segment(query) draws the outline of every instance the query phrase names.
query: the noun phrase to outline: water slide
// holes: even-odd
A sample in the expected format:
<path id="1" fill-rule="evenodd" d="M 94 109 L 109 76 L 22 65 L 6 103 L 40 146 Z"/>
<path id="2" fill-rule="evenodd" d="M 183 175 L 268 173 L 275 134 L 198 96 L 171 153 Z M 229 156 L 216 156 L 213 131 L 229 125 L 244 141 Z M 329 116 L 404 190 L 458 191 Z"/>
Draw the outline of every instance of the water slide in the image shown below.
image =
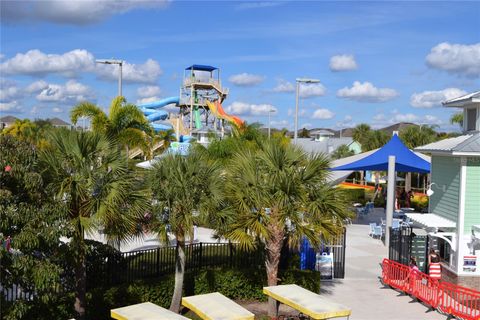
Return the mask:
<path id="1" fill-rule="evenodd" d="M 240 119 L 240 118 L 236 116 L 228 115 L 224 110 L 220 102 L 218 101 L 213 102 L 207 101 L 207 104 L 210 110 L 217 118 L 224 119 L 238 127 L 240 127 L 243 125 L 244 121 Z"/>
<path id="2" fill-rule="evenodd" d="M 148 121 L 152 122 L 162 120 L 166 120 L 168 117 L 168 112 L 160 109 L 168 105 L 173 104 L 178 105 L 179 101 L 179 97 L 170 97 L 161 100 L 142 104 L 138 105 L 138 107 L 143 113 L 146 117 Z M 172 126 L 167 122 L 163 123 L 150 123 L 155 131 L 164 131 L 172 129 Z"/>
<path id="3" fill-rule="evenodd" d="M 200 112 L 200 109 L 197 107 L 194 108 L 194 113 L 195 125 L 196 129 L 201 129 L 202 127 Z"/>

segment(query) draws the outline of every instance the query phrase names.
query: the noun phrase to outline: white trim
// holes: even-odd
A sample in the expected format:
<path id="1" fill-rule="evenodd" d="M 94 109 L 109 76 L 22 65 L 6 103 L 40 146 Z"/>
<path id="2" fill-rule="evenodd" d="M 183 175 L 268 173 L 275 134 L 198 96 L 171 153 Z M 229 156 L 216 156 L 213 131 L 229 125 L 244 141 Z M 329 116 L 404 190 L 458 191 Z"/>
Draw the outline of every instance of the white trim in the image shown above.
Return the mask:
<path id="1" fill-rule="evenodd" d="M 462 157 L 460 163 L 460 177 L 459 200 L 459 210 L 457 220 L 457 239 L 456 243 L 457 249 L 457 258 L 456 273 L 459 274 L 463 272 L 463 264 L 464 246 L 462 242 L 464 231 L 465 221 L 464 223 L 466 190 L 467 166 L 467 159 L 464 157 Z"/>

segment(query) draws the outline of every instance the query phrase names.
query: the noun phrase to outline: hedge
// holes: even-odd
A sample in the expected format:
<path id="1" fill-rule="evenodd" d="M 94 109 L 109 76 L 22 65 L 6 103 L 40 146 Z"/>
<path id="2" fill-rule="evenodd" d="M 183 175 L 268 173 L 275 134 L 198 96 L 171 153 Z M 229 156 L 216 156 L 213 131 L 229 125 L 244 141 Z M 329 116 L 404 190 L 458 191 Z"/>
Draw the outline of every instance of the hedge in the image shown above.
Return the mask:
<path id="1" fill-rule="evenodd" d="M 87 318 L 92 319 L 108 319 L 110 309 L 148 301 L 167 308 L 169 307 L 174 287 L 174 274 L 157 279 L 136 281 L 132 283 L 108 288 L 98 288 L 90 291 L 88 297 Z M 251 300 L 266 301 L 266 296 L 262 293 L 262 289 L 266 284 L 266 275 L 264 269 L 246 269 L 242 270 L 222 269 L 208 269 L 195 274 L 186 272 L 184 283 L 184 296 L 203 294 L 217 291 L 234 300 Z M 290 284 L 294 283 L 314 292 L 319 292 L 320 286 L 320 273 L 313 271 L 292 269 L 279 272 L 279 284 Z"/>

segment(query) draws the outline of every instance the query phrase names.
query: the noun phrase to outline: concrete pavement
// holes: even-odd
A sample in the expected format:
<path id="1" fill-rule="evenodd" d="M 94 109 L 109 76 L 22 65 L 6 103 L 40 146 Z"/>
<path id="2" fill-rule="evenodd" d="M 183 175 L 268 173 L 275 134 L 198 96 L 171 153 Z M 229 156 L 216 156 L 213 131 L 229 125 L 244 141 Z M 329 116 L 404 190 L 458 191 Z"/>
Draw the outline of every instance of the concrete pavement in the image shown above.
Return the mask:
<path id="1" fill-rule="evenodd" d="M 352 310 L 351 320 L 387 319 L 392 320 L 444 320 L 448 317 L 435 311 L 431 311 L 421 303 L 412 301 L 412 298 L 397 291 L 383 286 L 380 281 L 381 273 L 381 262 L 387 255 L 387 250 L 381 241 L 368 236 L 369 228 L 368 224 L 353 224 L 348 226 L 347 231 L 346 260 L 346 272 L 345 279 L 339 279 L 331 281 L 321 281 L 321 295 L 336 302 L 349 306 Z M 358 221 L 362 223 L 369 223 L 366 216 L 364 221 Z M 376 212 L 375 219 L 382 215 Z"/>

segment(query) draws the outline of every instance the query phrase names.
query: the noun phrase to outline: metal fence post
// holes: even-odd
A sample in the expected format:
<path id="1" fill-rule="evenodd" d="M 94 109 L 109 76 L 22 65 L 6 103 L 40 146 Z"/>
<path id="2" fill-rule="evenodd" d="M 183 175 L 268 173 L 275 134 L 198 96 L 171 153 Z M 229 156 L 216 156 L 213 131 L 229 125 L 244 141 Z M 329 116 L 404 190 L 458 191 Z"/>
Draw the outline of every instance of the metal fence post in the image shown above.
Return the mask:
<path id="1" fill-rule="evenodd" d="M 204 243 L 200 242 L 199 260 L 199 269 L 203 268 L 203 244 Z"/>

